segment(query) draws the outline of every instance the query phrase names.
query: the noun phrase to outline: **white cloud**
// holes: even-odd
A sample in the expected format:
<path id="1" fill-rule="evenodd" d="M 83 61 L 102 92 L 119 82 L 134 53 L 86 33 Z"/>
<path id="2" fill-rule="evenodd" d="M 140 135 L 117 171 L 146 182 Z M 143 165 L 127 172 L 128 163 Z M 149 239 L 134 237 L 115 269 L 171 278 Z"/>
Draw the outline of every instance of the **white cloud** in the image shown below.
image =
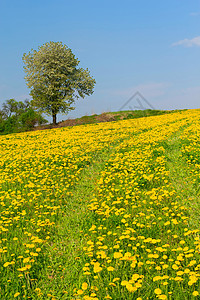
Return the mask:
<path id="1" fill-rule="evenodd" d="M 181 45 L 187 47 L 197 46 L 200 47 L 200 36 L 198 36 L 192 39 L 187 39 L 181 40 L 177 42 L 172 44 L 172 46 L 177 46 Z"/>

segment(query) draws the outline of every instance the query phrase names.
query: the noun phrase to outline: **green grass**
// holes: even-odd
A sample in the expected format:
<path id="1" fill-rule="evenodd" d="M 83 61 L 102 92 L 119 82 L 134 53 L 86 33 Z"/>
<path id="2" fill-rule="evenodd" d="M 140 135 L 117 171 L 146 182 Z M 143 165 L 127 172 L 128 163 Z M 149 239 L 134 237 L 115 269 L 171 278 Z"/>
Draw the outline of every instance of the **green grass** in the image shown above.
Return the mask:
<path id="1" fill-rule="evenodd" d="M 200 219 L 199 196 L 198 188 L 200 159 L 199 150 L 199 112 L 182 112 L 160 116 L 146 116 L 138 120 L 128 120 L 130 112 L 123 112 L 126 120 L 110 123 L 89 125 L 31 133 L 12 135 L 2 138 L 0 145 L 1 171 L 0 207 L 1 211 L 0 268 L 0 298 L 4 300 L 15 299 L 47 300 L 82 299 L 82 294 L 92 296 L 84 299 L 114 299 L 118 300 L 161 299 L 159 295 L 160 290 L 170 300 L 188 300 L 196 297 L 191 294 L 199 289 L 199 281 L 188 284 L 188 272 L 183 272 L 189 268 L 190 278 L 199 272 L 198 258 L 199 224 Z M 32 257 L 36 251 L 38 255 L 27 271 L 18 270 L 23 266 L 20 255 Z M 164 276 L 170 276 L 165 281 L 152 279 Z M 127 284 L 134 274 L 140 278 Z M 139 111 L 133 118 L 140 118 L 144 112 Z M 82 290 L 82 283 L 87 283 L 88 290 Z M 42 241 L 32 242 L 36 234 Z M 89 274 L 83 268 L 87 262 L 89 266 Z M 113 254 L 122 253 L 123 260 Z M 122 114 L 113 113 L 117 119 Z M 185 273 L 177 276 L 177 271 Z M 179 281 L 178 277 L 183 276 L 183 280 Z M 4 262 L 9 262 L 7 267 Z"/>
<path id="2" fill-rule="evenodd" d="M 186 158 L 182 156 L 182 152 L 181 151 L 183 144 L 181 139 L 181 135 L 182 131 L 180 132 L 167 141 L 165 145 L 166 147 L 167 167 L 169 171 L 169 178 L 172 183 L 174 188 L 179 196 L 180 202 L 184 205 L 189 208 L 190 214 L 190 221 L 189 223 L 192 228 L 199 228 L 200 220 L 200 190 L 195 187 L 191 178 L 191 170 L 187 163 Z"/>
<path id="3" fill-rule="evenodd" d="M 140 118 L 152 116 L 169 114 L 183 111 L 185 110 L 157 110 L 148 109 L 144 110 L 131 110 L 123 111 L 109 112 L 105 112 L 99 115 L 95 114 L 88 116 L 83 116 L 79 118 L 74 119 L 70 119 L 63 121 L 59 122 L 57 126 L 53 125 L 52 124 L 48 125 L 37 126 L 36 129 L 49 129 L 59 127 L 72 126 L 79 125 L 94 124 L 102 122 L 109 122 L 123 120 Z"/>
<path id="4" fill-rule="evenodd" d="M 80 272 L 81 266 L 86 262 L 86 258 L 82 249 L 86 244 L 86 240 L 83 232 L 87 232 L 92 225 L 93 221 L 87 207 L 94 192 L 101 172 L 104 168 L 105 163 L 113 152 L 115 148 L 111 147 L 93 155 L 93 163 L 85 167 L 80 177 L 79 182 L 72 191 L 72 196 L 66 198 L 66 204 L 59 218 L 56 228 L 55 236 L 51 244 L 50 251 L 51 260 L 48 264 L 48 268 L 43 269 L 40 275 L 40 286 L 44 294 L 44 298 L 41 299 L 46 299 L 47 294 L 51 285 L 52 294 L 56 295 L 57 299 L 72 299 L 75 283 L 78 284 L 82 279 Z"/>

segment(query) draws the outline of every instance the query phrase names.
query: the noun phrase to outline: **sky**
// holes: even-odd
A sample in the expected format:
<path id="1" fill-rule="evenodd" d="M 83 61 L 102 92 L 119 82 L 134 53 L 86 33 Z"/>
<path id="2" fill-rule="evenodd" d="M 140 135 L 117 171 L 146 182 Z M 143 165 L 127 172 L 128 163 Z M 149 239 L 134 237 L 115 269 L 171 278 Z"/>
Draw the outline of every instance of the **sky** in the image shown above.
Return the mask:
<path id="1" fill-rule="evenodd" d="M 95 77 L 96 83 L 93 94 L 75 102 L 75 110 L 66 115 L 59 115 L 58 120 L 80 117 L 84 115 L 99 114 L 103 112 L 114 111 L 140 108 L 171 109 L 189 109 L 200 108 L 200 0 L 170 0 L 166 1 L 154 0 L 142 0 L 138 1 L 132 0 L 116 1 L 110 0 L 73 0 L 36 0 L 32 1 L 22 0 L 0 0 L 0 105 L 8 99 L 12 98 L 19 100 L 31 99 L 30 90 L 25 83 L 22 57 L 24 53 L 28 53 L 32 49 L 37 50 L 39 46 L 49 41 L 60 42 L 68 46 L 80 61 L 80 67 L 89 69 L 91 76 Z M 132 97 L 137 91 L 148 101 L 137 95 Z"/>

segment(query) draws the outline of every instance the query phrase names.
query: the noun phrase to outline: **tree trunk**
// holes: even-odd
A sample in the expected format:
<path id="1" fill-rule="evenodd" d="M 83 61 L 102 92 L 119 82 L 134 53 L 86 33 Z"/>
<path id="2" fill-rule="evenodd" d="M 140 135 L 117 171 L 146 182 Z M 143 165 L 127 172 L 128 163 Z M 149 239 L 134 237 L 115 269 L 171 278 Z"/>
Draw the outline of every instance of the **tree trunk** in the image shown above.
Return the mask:
<path id="1" fill-rule="evenodd" d="M 57 125 L 56 118 L 56 113 L 52 113 L 53 121 L 53 125 Z"/>

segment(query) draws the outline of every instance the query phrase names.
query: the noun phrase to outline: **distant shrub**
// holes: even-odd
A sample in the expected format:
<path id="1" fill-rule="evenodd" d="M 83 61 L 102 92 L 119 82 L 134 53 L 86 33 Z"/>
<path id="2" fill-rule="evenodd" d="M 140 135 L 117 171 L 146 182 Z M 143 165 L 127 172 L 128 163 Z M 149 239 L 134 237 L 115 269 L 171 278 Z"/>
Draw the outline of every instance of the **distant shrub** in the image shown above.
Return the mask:
<path id="1" fill-rule="evenodd" d="M 45 123 L 47 123 L 47 119 L 46 121 L 42 116 L 42 115 L 30 108 L 28 111 L 22 113 L 19 117 L 19 119 L 18 119 L 21 126 L 21 127 L 24 131 L 33 129 L 35 125 L 41 125 Z"/>
<path id="2" fill-rule="evenodd" d="M 19 123 L 16 116 L 14 115 L 9 117 L 1 123 L 2 126 L 1 127 L 2 131 L 0 131 L 4 134 L 6 134 L 18 132 L 20 131 L 19 126 L 20 128 Z"/>

